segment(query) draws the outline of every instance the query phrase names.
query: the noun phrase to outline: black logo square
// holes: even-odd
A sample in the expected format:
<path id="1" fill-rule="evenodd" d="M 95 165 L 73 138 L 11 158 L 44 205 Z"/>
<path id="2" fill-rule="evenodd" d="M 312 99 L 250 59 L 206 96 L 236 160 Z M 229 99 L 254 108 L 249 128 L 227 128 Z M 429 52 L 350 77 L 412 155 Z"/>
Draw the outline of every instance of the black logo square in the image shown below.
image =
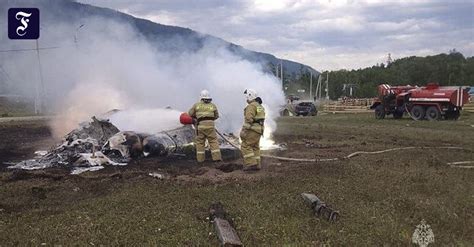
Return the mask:
<path id="1" fill-rule="evenodd" d="M 10 8 L 8 11 L 8 37 L 11 39 L 39 39 L 40 29 L 39 20 L 40 22 L 39 10 L 38 8 Z"/>

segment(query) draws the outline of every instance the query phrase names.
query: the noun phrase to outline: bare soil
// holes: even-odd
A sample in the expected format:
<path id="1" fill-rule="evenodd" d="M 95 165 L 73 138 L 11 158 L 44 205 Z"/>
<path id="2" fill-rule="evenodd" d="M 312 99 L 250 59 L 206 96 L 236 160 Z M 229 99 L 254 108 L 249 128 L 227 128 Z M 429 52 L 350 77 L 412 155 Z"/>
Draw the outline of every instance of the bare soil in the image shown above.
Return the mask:
<path id="1" fill-rule="evenodd" d="M 28 158 L 34 156 L 34 151 L 49 149 L 56 141 L 52 138 L 50 129 L 47 124 L 47 120 L 33 120 L 19 121 L 11 120 L 9 121 L 0 121 L 0 163 L 23 160 Z"/>

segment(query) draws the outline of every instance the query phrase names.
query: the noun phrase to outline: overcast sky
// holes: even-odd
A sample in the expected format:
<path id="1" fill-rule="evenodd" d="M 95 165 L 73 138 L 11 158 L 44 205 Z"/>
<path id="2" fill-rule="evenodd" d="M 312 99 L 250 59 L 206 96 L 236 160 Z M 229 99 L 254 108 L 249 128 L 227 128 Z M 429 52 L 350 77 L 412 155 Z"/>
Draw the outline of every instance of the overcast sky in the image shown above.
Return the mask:
<path id="1" fill-rule="evenodd" d="M 393 59 L 414 55 L 430 55 L 447 52 L 454 48 L 467 56 L 474 56 L 474 0 L 447 0 L 443 1 L 433 0 L 326 0 L 77 0 L 81 2 L 114 9 L 139 17 L 163 24 L 187 27 L 200 32 L 210 34 L 253 50 L 270 53 L 283 58 L 293 60 L 307 64 L 318 70 L 349 69 L 369 66 L 386 61 L 388 52 L 392 54 Z"/>

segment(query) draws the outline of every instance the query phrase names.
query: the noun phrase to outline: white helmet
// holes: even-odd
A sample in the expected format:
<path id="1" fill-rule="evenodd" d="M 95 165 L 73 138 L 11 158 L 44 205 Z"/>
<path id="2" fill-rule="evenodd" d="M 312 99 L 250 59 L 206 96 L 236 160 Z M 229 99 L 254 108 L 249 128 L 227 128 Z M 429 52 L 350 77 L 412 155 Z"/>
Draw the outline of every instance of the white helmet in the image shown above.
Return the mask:
<path id="1" fill-rule="evenodd" d="M 201 100 L 206 99 L 212 99 L 208 90 L 202 90 L 200 94 L 200 98 Z"/>
<path id="2" fill-rule="evenodd" d="M 247 101 L 251 101 L 256 99 L 258 96 L 257 97 L 257 92 L 255 90 L 251 89 L 247 89 L 244 91 L 244 95 L 246 96 Z"/>

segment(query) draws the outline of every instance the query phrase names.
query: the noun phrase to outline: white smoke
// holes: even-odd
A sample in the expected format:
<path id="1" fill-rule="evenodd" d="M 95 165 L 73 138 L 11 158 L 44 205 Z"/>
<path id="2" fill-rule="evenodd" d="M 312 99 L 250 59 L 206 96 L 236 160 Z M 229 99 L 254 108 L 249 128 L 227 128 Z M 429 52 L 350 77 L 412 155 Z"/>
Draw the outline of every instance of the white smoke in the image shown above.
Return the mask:
<path id="1" fill-rule="evenodd" d="M 284 97 L 279 80 L 272 75 L 264 73 L 260 64 L 250 62 L 235 55 L 220 45 L 210 43 L 195 52 L 186 52 L 178 55 L 174 52 L 158 50 L 156 45 L 145 39 L 127 24 L 101 18 L 88 18 L 79 23 L 49 23 L 42 33 L 39 41 L 40 47 L 62 47 L 60 48 L 40 51 L 47 107 L 64 116 L 52 124 L 55 135 L 61 135 L 74 128 L 76 124 L 89 118 L 115 108 L 127 110 L 114 116 L 113 122 L 122 130 L 133 130 L 141 132 L 157 131 L 161 128 L 169 127 L 170 118 L 178 122 L 179 112 L 186 111 L 199 99 L 199 92 L 203 89 L 208 89 L 222 117 L 217 121 L 218 130 L 237 133 L 242 125 L 243 119 L 243 110 L 246 104 L 243 93 L 246 88 L 254 88 L 263 99 L 267 112 L 267 131 L 276 129 L 275 121 L 280 107 L 284 102 Z M 0 60 L 11 77 L 22 83 L 15 86 L 21 92 L 32 95 L 38 81 L 36 55 L 33 51 L 9 56 L 1 56 Z M 13 47 L 34 48 L 34 41 L 20 43 L 0 38 Z M 177 111 L 170 115 L 162 111 L 150 110 L 169 107 Z M 24 68 L 29 68 L 32 73 L 24 73 Z M 80 23 L 84 27 L 76 29 Z M 72 42 L 75 35 L 77 43 Z"/>
<path id="2" fill-rule="evenodd" d="M 73 129 L 81 122 L 88 120 L 93 116 L 100 115 L 113 109 L 121 109 L 127 106 L 129 102 L 128 101 L 125 93 L 114 89 L 105 84 L 98 84 L 85 83 L 76 85 L 71 91 L 69 91 L 58 101 L 63 105 L 57 106 L 60 110 L 60 117 L 53 119 L 50 124 L 54 136 L 59 138 Z"/>
<path id="3" fill-rule="evenodd" d="M 181 112 L 175 110 L 167 109 L 130 109 L 115 113 L 109 117 L 110 121 L 118 128 L 121 130 L 133 130 L 145 133 L 156 133 L 165 130 L 169 130 L 177 128 L 181 125 L 178 120 Z"/>

